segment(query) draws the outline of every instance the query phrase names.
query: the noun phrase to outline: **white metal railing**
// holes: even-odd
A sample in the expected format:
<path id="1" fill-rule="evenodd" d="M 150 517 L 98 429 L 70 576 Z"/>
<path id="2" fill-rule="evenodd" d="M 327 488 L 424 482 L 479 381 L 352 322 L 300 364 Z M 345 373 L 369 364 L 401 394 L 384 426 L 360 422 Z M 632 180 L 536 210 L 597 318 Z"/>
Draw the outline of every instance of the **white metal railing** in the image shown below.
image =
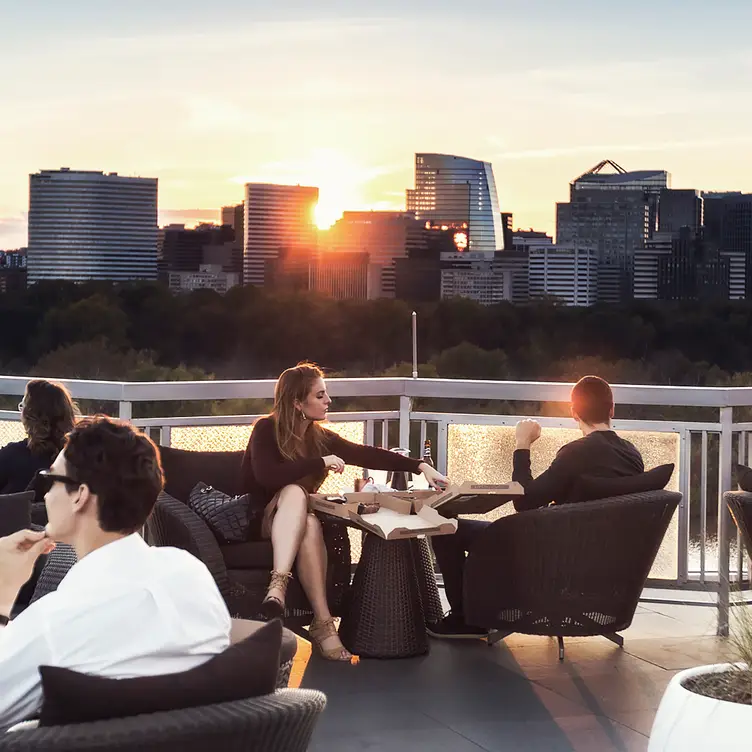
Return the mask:
<path id="1" fill-rule="evenodd" d="M 730 489 L 733 458 L 747 465 L 752 455 L 752 423 L 734 423 L 733 409 L 752 406 L 752 388 L 705 388 L 668 386 L 614 385 L 614 396 L 618 405 L 714 408 L 718 418 L 712 421 L 642 420 L 618 420 L 613 423 L 616 430 L 677 435 L 678 489 L 684 494 L 678 518 L 677 573 L 673 586 L 680 588 L 705 588 L 717 594 L 719 634 L 728 634 L 729 583 L 748 585 L 751 576 L 738 535 L 721 500 L 722 493 Z M 333 398 L 393 397 L 395 409 L 331 414 L 331 421 L 364 423 L 364 441 L 389 446 L 390 428 L 396 431 L 399 446 L 409 446 L 411 437 L 422 443 L 429 432 L 435 437 L 436 465 L 445 473 L 450 465 L 449 436 L 453 426 L 470 425 L 493 427 L 512 426 L 521 416 L 414 411 L 412 401 L 418 398 L 568 403 L 571 384 L 547 382 L 505 382 L 462 380 L 394 378 L 328 379 L 328 388 Z M 175 382 L 107 382 L 62 379 L 75 398 L 117 403 L 116 415 L 131 421 L 134 402 L 213 401 L 273 397 L 274 380 Z M 205 415 L 178 418 L 140 417 L 132 421 L 142 427 L 161 431 L 160 440 L 169 445 L 171 430 L 176 427 L 239 426 L 251 424 L 257 415 Z M 27 378 L 0 376 L 0 395 L 23 395 Z M 545 427 L 556 429 L 572 427 L 571 420 L 560 418 L 538 418 Z M 696 521 L 697 561 L 690 557 L 690 535 L 693 517 Z M 718 497 L 718 515 L 710 515 L 710 487 Z M 0 411 L 0 421 L 19 420 L 17 411 Z M 711 465 L 717 470 L 717 483 L 712 483 Z M 730 555 L 733 543 L 736 551 L 732 569 Z"/>

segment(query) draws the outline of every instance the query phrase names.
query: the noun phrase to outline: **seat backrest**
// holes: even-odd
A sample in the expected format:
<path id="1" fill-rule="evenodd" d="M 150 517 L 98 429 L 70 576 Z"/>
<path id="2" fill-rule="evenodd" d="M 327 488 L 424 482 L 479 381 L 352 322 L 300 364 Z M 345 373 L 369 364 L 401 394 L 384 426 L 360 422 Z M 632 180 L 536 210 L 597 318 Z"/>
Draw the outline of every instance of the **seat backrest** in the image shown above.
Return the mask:
<path id="1" fill-rule="evenodd" d="M 326 704 L 326 697 L 316 690 L 286 689 L 273 694 L 242 701 L 91 723 L 47 727 L 0 734 L 0 750 L 62 752 L 72 752 L 80 750 L 110 750 L 122 752 L 145 748 L 153 752 L 205 752 L 208 748 L 226 752 L 304 752 L 308 748 L 315 724 Z"/>
<path id="2" fill-rule="evenodd" d="M 77 561 L 77 556 L 73 547 L 63 543 L 58 543 L 49 555 L 36 584 L 34 592 L 30 601 L 30 605 L 47 594 L 56 590 L 62 580 Z"/>
<path id="3" fill-rule="evenodd" d="M 203 482 L 231 496 L 243 493 L 241 473 L 243 451 L 211 452 L 199 452 L 159 446 L 165 478 L 165 491 L 175 498 L 187 503 L 190 492 L 198 482 Z"/>
<path id="4" fill-rule="evenodd" d="M 6 536 L 21 530 L 29 528 L 31 523 L 31 505 L 35 497 L 33 490 L 24 492 L 7 494 L 0 494 L 0 537 Z"/>
<path id="5" fill-rule="evenodd" d="M 681 494 L 667 491 L 653 491 L 603 500 L 556 506 L 525 512 L 500 519 L 485 530 L 469 552 L 466 571 L 466 582 L 482 581 L 485 573 L 494 572 L 494 587 L 503 587 L 503 598 L 521 607 L 540 608 L 567 593 L 575 593 L 584 598 L 604 593 L 636 603 L 670 522 L 681 499 Z"/>

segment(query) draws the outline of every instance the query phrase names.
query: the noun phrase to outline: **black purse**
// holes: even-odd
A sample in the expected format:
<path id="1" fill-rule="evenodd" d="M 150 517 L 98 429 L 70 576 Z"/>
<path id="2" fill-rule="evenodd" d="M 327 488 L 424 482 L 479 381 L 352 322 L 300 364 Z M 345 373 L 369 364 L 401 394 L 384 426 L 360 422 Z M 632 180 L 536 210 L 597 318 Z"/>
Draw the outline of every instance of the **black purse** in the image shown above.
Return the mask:
<path id="1" fill-rule="evenodd" d="M 227 543 L 245 542 L 247 540 L 250 524 L 254 515 L 250 514 L 250 500 L 248 494 L 232 497 L 200 481 L 192 490 L 189 496 L 188 505 L 197 515 L 203 519 L 220 542 Z"/>

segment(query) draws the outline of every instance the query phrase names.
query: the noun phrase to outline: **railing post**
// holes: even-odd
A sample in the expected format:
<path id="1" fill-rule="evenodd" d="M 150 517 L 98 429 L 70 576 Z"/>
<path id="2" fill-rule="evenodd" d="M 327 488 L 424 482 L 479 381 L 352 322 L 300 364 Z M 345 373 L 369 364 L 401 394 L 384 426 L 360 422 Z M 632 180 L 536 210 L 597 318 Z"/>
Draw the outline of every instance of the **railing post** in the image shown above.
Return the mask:
<path id="1" fill-rule="evenodd" d="M 683 429 L 680 434 L 679 467 L 679 489 L 682 495 L 682 499 L 679 506 L 678 527 L 678 581 L 683 584 L 688 581 L 688 572 L 690 520 L 690 496 L 691 450 L 692 436 L 690 431 Z"/>
<path id="2" fill-rule="evenodd" d="M 129 401 L 119 401 L 119 411 L 118 416 L 121 420 L 128 421 L 132 420 L 132 403 Z"/>
<path id="3" fill-rule="evenodd" d="M 730 569 L 730 542 L 731 520 L 724 498 L 724 494 L 731 489 L 732 454 L 733 434 L 733 407 L 721 407 L 720 412 L 720 426 L 721 424 L 719 455 L 719 489 L 718 512 L 718 540 L 719 544 L 718 557 L 718 595 L 717 636 L 727 637 L 729 633 Z"/>
<path id="4" fill-rule="evenodd" d="M 409 449 L 410 445 L 410 419 L 412 408 L 412 398 L 405 396 L 400 396 L 399 409 L 399 446 L 403 448 Z"/>

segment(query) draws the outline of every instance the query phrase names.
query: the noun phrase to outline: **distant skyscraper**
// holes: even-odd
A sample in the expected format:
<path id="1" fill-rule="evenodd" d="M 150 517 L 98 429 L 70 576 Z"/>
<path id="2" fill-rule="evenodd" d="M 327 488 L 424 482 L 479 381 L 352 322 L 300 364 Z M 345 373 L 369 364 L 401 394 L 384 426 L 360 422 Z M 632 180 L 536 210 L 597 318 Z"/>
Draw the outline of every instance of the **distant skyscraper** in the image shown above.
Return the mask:
<path id="1" fill-rule="evenodd" d="M 688 227 L 695 233 L 699 231 L 703 223 L 703 200 L 699 191 L 691 189 L 663 189 L 660 194 L 658 230 L 664 232 L 679 233 L 682 227 Z"/>
<path id="2" fill-rule="evenodd" d="M 369 254 L 362 252 L 348 252 L 332 253 L 322 252 L 311 265 L 310 275 L 311 289 L 315 291 L 338 300 L 353 299 L 366 300 L 369 296 Z"/>
<path id="3" fill-rule="evenodd" d="M 415 189 L 407 189 L 407 210 L 412 213 L 427 226 L 453 228 L 455 245 L 458 251 L 485 255 L 490 258 L 496 250 L 504 250 L 504 229 L 492 167 L 490 163 L 457 156 L 437 154 L 416 154 L 415 171 Z"/>
<path id="4" fill-rule="evenodd" d="M 264 184 L 246 184 L 245 189 L 245 232 L 243 282 L 247 285 L 263 286 L 273 278 L 279 283 L 285 271 L 276 260 L 284 259 L 286 268 L 297 267 L 297 260 L 304 262 L 307 270 L 309 260 L 315 256 L 317 245 L 317 231 L 314 221 L 314 210 L 318 201 L 319 188 L 286 185 Z"/>
<path id="5" fill-rule="evenodd" d="M 235 234 L 235 240 L 242 246 L 244 239 L 244 202 L 236 205 L 222 207 L 220 214 L 221 224 L 232 227 Z"/>
<path id="6" fill-rule="evenodd" d="M 350 253 L 368 253 L 371 270 L 369 274 L 372 281 L 369 291 L 370 296 L 376 298 L 394 298 L 396 293 L 395 280 L 395 260 L 409 256 L 412 252 L 425 246 L 425 226 L 410 213 L 396 211 L 348 211 L 327 231 L 320 234 L 318 243 L 323 254 Z"/>
<path id="7" fill-rule="evenodd" d="M 574 180 L 570 187 L 570 200 L 575 201 L 575 195 L 581 192 L 590 193 L 594 191 L 599 191 L 612 194 L 622 194 L 628 192 L 638 192 L 643 194 L 649 207 L 648 230 L 648 238 L 656 231 L 658 224 L 660 197 L 663 190 L 670 187 L 671 176 L 667 171 L 658 170 L 627 171 L 611 160 L 604 160 Z M 604 172 L 604 168 L 612 168 L 615 172 Z"/>
<path id="8" fill-rule="evenodd" d="M 569 306 L 590 306 L 597 302 L 598 254 L 595 249 L 562 247 L 557 245 L 544 245 L 529 248 L 529 294 L 531 299 L 552 297 Z"/>
<path id="9" fill-rule="evenodd" d="M 120 281 L 157 278 L 157 180 L 150 178 L 124 177 L 111 173 L 62 170 L 45 170 L 30 176 L 29 242 L 28 247 L 28 279 L 30 284 L 43 280 L 62 279 L 75 281 L 98 280 Z"/>
<path id="10" fill-rule="evenodd" d="M 733 193 L 723 194 L 705 193 L 704 197 L 705 215 L 705 239 L 712 248 L 716 248 L 725 254 L 743 254 L 745 259 L 745 297 L 752 298 L 752 194 Z"/>

